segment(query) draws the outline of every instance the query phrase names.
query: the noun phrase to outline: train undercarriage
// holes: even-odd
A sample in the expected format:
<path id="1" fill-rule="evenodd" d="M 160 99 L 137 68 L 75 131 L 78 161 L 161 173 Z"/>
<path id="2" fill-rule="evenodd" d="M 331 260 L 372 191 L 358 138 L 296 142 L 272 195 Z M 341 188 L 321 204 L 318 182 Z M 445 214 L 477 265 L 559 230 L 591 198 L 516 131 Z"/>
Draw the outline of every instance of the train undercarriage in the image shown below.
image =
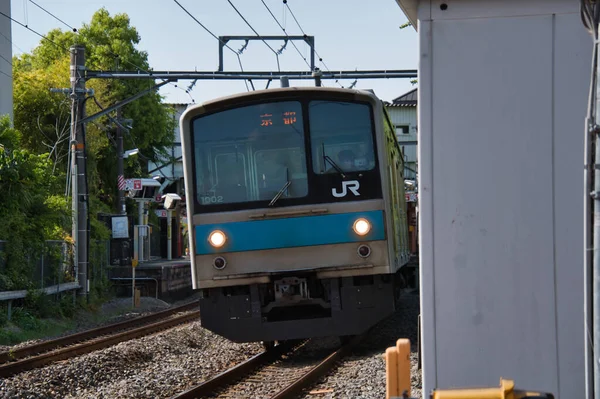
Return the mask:
<path id="1" fill-rule="evenodd" d="M 203 289 L 200 301 L 200 310 L 203 327 L 235 342 L 270 342 L 324 336 L 351 336 L 360 334 L 394 312 L 401 291 L 405 286 L 404 279 L 400 272 L 394 274 L 387 274 L 319 279 L 314 274 L 274 275 L 270 283 L 218 288 Z"/>

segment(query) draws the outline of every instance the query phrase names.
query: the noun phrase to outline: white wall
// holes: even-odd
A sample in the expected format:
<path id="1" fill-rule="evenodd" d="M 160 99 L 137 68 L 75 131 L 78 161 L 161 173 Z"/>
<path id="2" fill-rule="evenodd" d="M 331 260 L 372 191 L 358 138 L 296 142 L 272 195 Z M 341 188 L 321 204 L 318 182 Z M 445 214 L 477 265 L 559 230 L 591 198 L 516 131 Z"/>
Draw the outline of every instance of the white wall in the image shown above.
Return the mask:
<path id="1" fill-rule="evenodd" d="M 387 108 L 391 121 L 394 126 L 403 125 L 407 125 L 409 129 L 408 134 L 404 134 L 397 129 L 396 132 L 400 146 L 404 149 L 403 153 L 405 157 L 407 166 L 416 171 L 418 158 L 417 153 L 417 146 L 412 143 L 417 141 L 417 107 L 410 107 L 388 106 Z M 405 173 L 405 177 L 410 178 L 415 178 L 414 174 L 406 169 Z M 402 142 L 411 142 L 411 144 L 403 144 Z"/>
<path id="2" fill-rule="evenodd" d="M 176 111 L 173 117 L 177 123 L 173 133 L 174 135 L 174 144 L 172 148 L 169 148 L 169 153 L 175 158 L 180 158 L 182 155 L 181 140 L 179 126 L 179 119 L 181 115 L 187 108 L 189 104 L 171 104 L 175 109 Z M 183 170 L 182 161 L 180 160 L 175 163 L 163 167 L 159 170 L 152 172 L 152 175 L 158 175 L 162 176 L 161 173 L 170 178 L 180 179 L 183 178 Z M 152 162 L 148 162 L 148 170 L 152 170 L 159 167 L 169 161 L 165 158 L 164 162 L 160 162 L 157 164 Z"/>
<path id="3" fill-rule="evenodd" d="M 12 66 L 6 60 L 12 61 L 12 50 L 11 23 L 9 19 L 4 17 L 0 17 L 0 102 L 0 115 L 10 114 L 9 115 L 12 121 L 13 113 L 12 80 Z M 6 0 L 2 0 L 0 3 L 0 11 L 7 15 L 11 15 L 10 1 Z"/>
<path id="4" fill-rule="evenodd" d="M 583 133 L 591 63 L 592 40 L 581 24 L 577 1 L 559 0 L 483 1 L 479 0 L 421 1 L 418 8 L 420 51 L 419 80 L 419 114 L 420 266 L 424 396 L 432 389 L 462 386 L 497 386 L 501 377 L 514 379 L 519 388 L 551 391 L 559 398 L 584 398 L 583 262 Z M 442 12 L 440 3 L 447 3 L 448 9 Z"/>

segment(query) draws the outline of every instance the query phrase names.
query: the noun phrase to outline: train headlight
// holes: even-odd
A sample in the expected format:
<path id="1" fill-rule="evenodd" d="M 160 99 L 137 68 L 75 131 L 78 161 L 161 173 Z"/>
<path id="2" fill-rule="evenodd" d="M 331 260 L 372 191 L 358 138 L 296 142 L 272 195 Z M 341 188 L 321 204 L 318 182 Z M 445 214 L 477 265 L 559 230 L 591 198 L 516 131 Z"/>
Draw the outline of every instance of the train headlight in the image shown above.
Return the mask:
<path id="1" fill-rule="evenodd" d="M 359 218 L 354 222 L 353 227 L 354 232 L 359 235 L 362 236 L 366 235 L 371 229 L 371 225 L 367 220 L 363 218 Z"/>
<path id="2" fill-rule="evenodd" d="M 223 232 L 219 230 L 214 230 L 216 231 L 211 232 L 208 239 L 210 244 L 214 247 L 216 248 L 220 248 L 221 247 L 225 244 L 226 240 L 226 236 Z"/>

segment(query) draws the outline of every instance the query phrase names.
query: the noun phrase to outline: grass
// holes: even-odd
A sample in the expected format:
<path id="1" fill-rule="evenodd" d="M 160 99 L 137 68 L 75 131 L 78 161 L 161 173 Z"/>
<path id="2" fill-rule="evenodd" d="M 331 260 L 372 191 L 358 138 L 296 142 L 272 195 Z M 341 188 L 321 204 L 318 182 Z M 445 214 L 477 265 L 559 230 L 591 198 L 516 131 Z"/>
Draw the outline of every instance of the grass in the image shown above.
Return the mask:
<path id="1" fill-rule="evenodd" d="M 61 334 L 74 328 L 76 324 L 75 321 L 67 319 L 38 319 L 25 311 L 20 309 L 15 309 L 15 313 L 13 319 L 5 324 L 0 330 L 0 345 L 14 345 L 26 341 L 39 339 L 51 336 L 56 336 Z"/>
<path id="2" fill-rule="evenodd" d="M 58 300 L 53 300 L 50 296 L 40 295 L 32 291 L 19 307 L 13 306 L 12 316 L 10 322 L 7 317 L 8 313 L 6 304 L 0 305 L 0 345 L 14 345 L 26 341 L 58 336 L 69 332 L 79 326 L 102 323 L 114 316 L 114 312 L 106 313 L 100 312 L 101 305 L 111 297 L 95 297 L 85 304 L 80 301 L 74 302 L 72 295 L 66 295 Z"/>

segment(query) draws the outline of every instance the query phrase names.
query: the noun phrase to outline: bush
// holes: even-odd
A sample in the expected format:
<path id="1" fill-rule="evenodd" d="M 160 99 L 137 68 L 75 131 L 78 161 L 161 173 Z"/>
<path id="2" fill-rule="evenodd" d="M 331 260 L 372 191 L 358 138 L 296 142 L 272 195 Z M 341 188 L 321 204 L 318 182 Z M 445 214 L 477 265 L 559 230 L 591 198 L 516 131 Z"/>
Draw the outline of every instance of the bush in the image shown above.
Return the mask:
<path id="1" fill-rule="evenodd" d="M 73 317 L 75 313 L 77 308 L 72 296 L 72 294 L 69 294 L 61 296 L 59 303 L 60 312 L 63 317 L 65 317 L 69 318 Z"/>
<path id="2" fill-rule="evenodd" d="M 24 300 L 24 309 L 33 315 L 37 317 L 44 318 L 52 316 L 57 314 L 59 310 L 59 306 L 54 302 L 50 296 L 46 295 L 43 291 L 39 290 L 28 290 L 26 298 Z"/>
<path id="3" fill-rule="evenodd" d="M 11 321 L 17 326 L 22 329 L 32 331 L 39 330 L 41 326 L 40 322 L 31 312 L 24 308 L 14 308 Z"/>

